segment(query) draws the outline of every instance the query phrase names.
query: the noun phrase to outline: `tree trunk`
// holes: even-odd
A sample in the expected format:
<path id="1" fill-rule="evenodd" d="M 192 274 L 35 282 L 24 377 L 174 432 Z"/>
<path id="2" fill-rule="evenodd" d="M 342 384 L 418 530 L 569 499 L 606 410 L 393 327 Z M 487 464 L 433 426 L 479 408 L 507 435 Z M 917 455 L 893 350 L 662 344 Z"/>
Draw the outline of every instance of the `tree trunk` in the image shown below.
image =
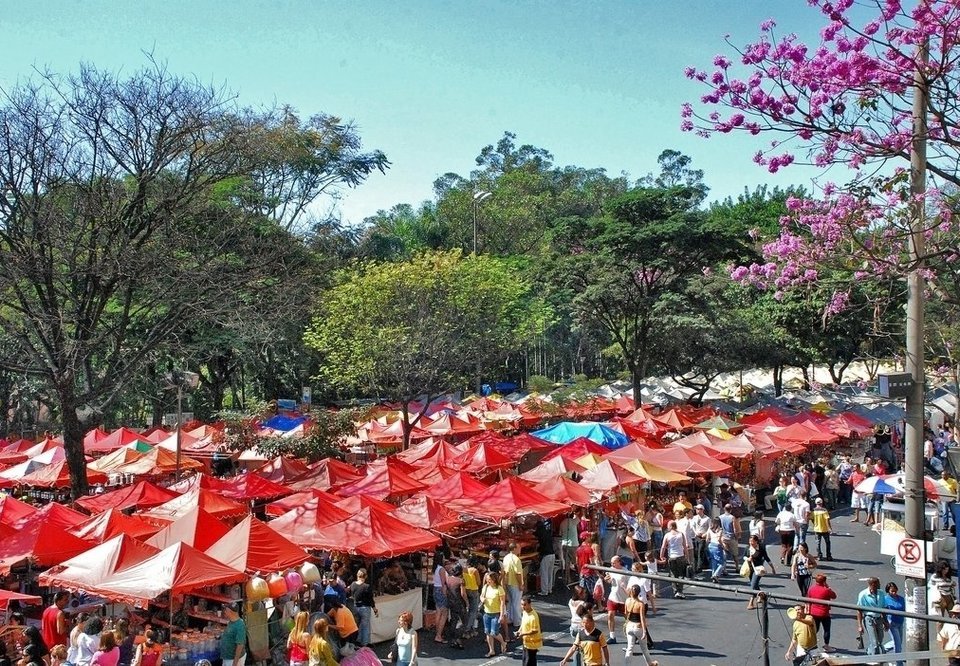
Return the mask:
<path id="1" fill-rule="evenodd" d="M 66 387 L 58 391 L 63 429 L 64 447 L 66 460 L 70 474 L 71 484 L 71 498 L 76 500 L 86 495 L 89 489 L 86 473 L 86 462 L 84 452 L 84 426 L 78 415 L 75 396 L 72 387 Z"/>
<path id="2" fill-rule="evenodd" d="M 409 401 L 405 400 L 401 403 L 401 414 L 403 438 L 401 451 L 406 451 L 410 445 L 410 435 L 412 427 L 409 421 Z"/>
<path id="3" fill-rule="evenodd" d="M 803 386 L 803 390 L 810 390 L 811 384 L 811 376 L 808 368 L 805 366 L 801 368 L 804 381 Z"/>
<path id="4" fill-rule="evenodd" d="M 775 397 L 781 397 L 783 390 L 783 375 L 784 365 L 775 365 L 773 368 L 773 382 Z"/>

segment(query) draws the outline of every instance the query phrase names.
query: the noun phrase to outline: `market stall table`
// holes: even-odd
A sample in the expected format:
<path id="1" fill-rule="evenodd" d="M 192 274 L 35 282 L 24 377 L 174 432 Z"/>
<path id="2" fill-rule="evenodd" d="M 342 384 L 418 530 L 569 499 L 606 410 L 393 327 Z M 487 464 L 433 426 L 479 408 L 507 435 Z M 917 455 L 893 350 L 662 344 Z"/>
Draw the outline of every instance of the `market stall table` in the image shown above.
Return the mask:
<path id="1" fill-rule="evenodd" d="M 397 619 L 402 612 L 409 611 L 413 617 L 413 624 L 412 629 L 417 630 L 423 627 L 423 592 L 421 588 L 416 588 L 399 594 L 378 596 L 374 599 L 379 613 L 371 618 L 371 643 L 378 643 L 394 639 L 397 627 Z"/>

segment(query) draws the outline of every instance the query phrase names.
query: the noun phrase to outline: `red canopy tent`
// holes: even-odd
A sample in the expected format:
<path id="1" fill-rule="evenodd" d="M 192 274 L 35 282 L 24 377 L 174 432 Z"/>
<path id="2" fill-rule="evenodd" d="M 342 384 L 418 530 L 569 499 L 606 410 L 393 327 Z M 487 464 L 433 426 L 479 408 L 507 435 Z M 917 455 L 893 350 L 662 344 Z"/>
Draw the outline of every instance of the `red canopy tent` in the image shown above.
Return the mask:
<path id="1" fill-rule="evenodd" d="M 138 476 L 161 476 L 174 473 L 177 469 L 177 458 L 175 453 L 157 445 L 132 462 L 117 467 L 114 472 Z M 192 458 L 181 454 L 179 467 L 180 471 L 199 471 L 204 469 L 204 464 Z"/>
<path id="2" fill-rule="evenodd" d="M 841 413 L 827 419 L 821 423 L 821 427 L 829 428 L 830 431 L 839 436 L 847 438 L 854 437 L 860 437 L 873 431 L 873 424 L 854 413 Z"/>
<path id="3" fill-rule="evenodd" d="M 42 597 L 34 595 L 30 595 L 13 592 L 8 590 L 0 589 L 0 610 L 6 610 L 10 601 L 16 601 L 23 605 L 41 605 L 43 602 Z"/>
<path id="4" fill-rule="evenodd" d="M 425 489 L 422 494 L 442 502 L 448 502 L 478 495 L 487 490 L 489 486 L 462 472 L 458 472 L 447 479 Z"/>
<path id="5" fill-rule="evenodd" d="M 839 441 L 839 436 L 825 428 L 823 429 L 811 421 L 804 421 L 791 424 L 779 429 L 770 429 L 766 431 L 773 439 L 805 445 L 825 444 Z"/>
<path id="6" fill-rule="evenodd" d="M 248 511 L 246 506 L 222 496 L 216 492 L 201 488 L 194 488 L 189 491 L 163 504 L 142 512 L 140 516 L 148 520 L 172 521 L 188 513 L 195 508 L 200 508 L 218 518 L 223 518 L 246 515 Z"/>
<path id="7" fill-rule="evenodd" d="M 419 451 L 419 457 L 405 457 L 400 454 L 395 454 L 395 458 L 417 467 L 451 467 L 454 461 L 464 453 L 468 448 L 465 444 L 454 445 L 442 440 L 439 440 L 430 446 Z M 408 451 L 402 453 L 408 453 Z"/>
<path id="8" fill-rule="evenodd" d="M 520 515 L 534 514 L 547 517 L 570 511 L 568 506 L 550 499 L 537 492 L 515 477 L 508 477 L 475 496 L 467 497 L 449 502 L 448 506 L 452 509 L 497 522 Z"/>
<path id="9" fill-rule="evenodd" d="M 124 446 L 116 450 L 103 456 L 92 462 L 87 465 L 88 472 L 109 473 L 115 472 L 117 468 L 140 459 L 144 454 L 136 449 Z"/>
<path id="10" fill-rule="evenodd" d="M 0 493 L 0 523 L 13 526 L 22 520 L 35 514 L 37 509 L 33 506 L 4 493 Z"/>
<path id="11" fill-rule="evenodd" d="M 99 439 L 93 438 L 88 442 L 85 435 L 84 451 L 89 454 L 104 453 L 109 453 L 141 438 L 141 434 L 131 429 L 122 427 Z"/>
<path id="12" fill-rule="evenodd" d="M 84 450 L 87 450 L 98 442 L 107 437 L 110 434 L 100 426 L 98 426 L 86 433 L 83 440 Z"/>
<path id="13" fill-rule="evenodd" d="M 157 444 L 169 437 L 170 433 L 168 430 L 161 426 L 156 426 L 149 428 L 140 434 L 141 440 L 153 444 Z"/>
<path id="14" fill-rule="evenodd" d="M 606 494 L 616 491 L 624 487 L 643 483 L 646 479 L 609 460 L 604 460 L 596 466 L 585 471 L 579 484 L 588 490 Z"/>
<path id="15" fill-rule="evenodd" d="M 157 554 L 138 563 L 118 571 L 101 581 L 90 591 L 110 599 L 135 603 L 154 599 L 167 592 L 172 596 L 215 585 L 239 582 L 247 578 L 245 573 L 222 564 L 199 550 L 184 543 L 175 543 Z"/>
<path id="16" fill-rule="evenodd" d="M 636 404 L 633 398 L 626 394 L 620 394 L 614 402 L 614 406 L 617 414 L 625 416 L 633 413 L 636 409 Z"/>
<path id="17" fill-rule="evenodd" d="M 66 461 L 62 460 L 40 468 L 20 479 L 20 484 L 31 487 L 58 488 L 68 488 L 71 484 L 70 472 Z M 108 476 L 102 472 L 87 468 L 87 481 L 91 484 L 106 484 L 109 480 Z"/>
<path id="18" fill-rule="evenodd" d="M 309 502 L 315 500 L 319 503 L 321 509 L 332 507 L 336 508 L 335 504 L 343 499 L 343 498 L 323 490 L 315 489 L 296 493 L 269 503 L 265 507 L 265 511 L 268 516 L 279 516 L 293 509 L 303 506 Z"/>
<path id="19" fill-rule="evenodd" d="M 459 514 L 449 509 L 442 503 L 424 495 L 417 495 L 403 502 L 400 506 L 393 510 L 393 515 L 410 525 L 421 528 L 444 532 L 460 524 Z"/>
<path id="20" fill-rule="evenodd" d="M 42 521 L 46 524 L 67 531 L 71 530 L 89 520 L 89 516 L 69 508 L 56 502 L 50 502 L 37 510 L 37 512 L 21 520 L 15 527 L 19 528 L 31 521 Z"/>
<path id="21" fill-rule="evenodd" d="M 640 459 L 647 455 L 651 448 L 661 448 L 659 447 L 650 447 L 640 442 L 634 441 L 621 448 L 608 451 L 600 456 L 605 460 L 609 460 L 622 465 L 633 460 Z"/>
<path id="22" fill-rule="evenodd" d="M 590 491 L 571 479 L 561 476 L 557 476 L 552 479 L 544 481 L 533 486 L 534 490 L 552 500 L 572 506 L 587 507 L 595 501 Z"/>
<path id="23" fill-rule="evenodd" d="M 317 462 L 306 474 L 284 484 L 294 492 L 314 489 L 331 490 L 363 478 L 363 472 L 353 466 L 335 459 L 329 458 Z"/>
<path id="24" fill-rule="evenodd" d="M 415 472 L 408 474 L 411 478 L 427 486 L 432 486 L 452 476 L 458 472 L 448 467 L 442 466 L 426 466 L 418 468 Z"/>
<path id="25" fill-rule="evenodd" d="M 101 543 L 119 535 L 124 534 L 140 539 L 148 538 L 158 532 L 161 528 L 134 516 L 129 516 L 116 509 L 109 509 L 105 512 L 93 517 L 70 530 L 74 535 L 84 540 Z"/>
<path id="26" fill-rule="evenodd" d="M 343 551 L 367 557 L 391 557 L 407 553 L 432 549 L 440 544 L 440 539 L 428 531 L 409 525 L 402 520 L 390 514 L 368 507 L 344 521 L 327 526 L 319 533 L 308 536 L 304 534 L 283 534 L 292 541 L 306 547 L 318 549 Z"/>
<path id="27" fill-rule="evenodd" d="M 231 528 L 201 508 L 195 507 L 171 523 L 165 526 L 144 542 L 159 549 L 163 549 L 177 542 L 183 542 L 193 546 L 200 550 L 204 550 L 225 535 Z"/>
<path id="28" fill-rule="evenodd" d="M 223 479 L 200 473 L 171 486 L 172 490 L 184 492 L 198 487 L 221 494 L 225 497 L 242 502 L 253 500 L 267 500 L 285 496 L 291 494 L 291 490 L 285 486 L 270 481 L 254 473 L 243 474 Z"/>
<path id="29" fill-rule="evenodd" d="M 132 508 L 141 509 L 148 509 L 165 503 L 175 498 L 177 494 L 155 485 L 144 479 L 131 486 L 127 486 L 117 490 L 99 495 L 81 498 L 76 503 L 85 509 L 94 513 L 99 513 L 111 508 L 122 509 Z"/>
<path id="30" fill-rule="evenodd" d="M 338 488 L 337 493 L 345 496 L 364 495 L 382 500 L 400 497 L 413 494 L 425 488 L 425 484 L 412 478 L 399 467 L 405 463 L 388 459 L 385 465 L 370 466 L 371 471 L 363 478 Z"/>
<path id="31" fill-rule="evenodd" d="M 307 548 L 324 549 L 328 542 L 327 535 L 328 528 L 333 524 L 345 522 L 351 518 L 351 514 L 344 509 L 315 500 L 292 509 L 269 523 L 269 527 L 293 542 Z"/>
<path id="32" fill-rule="evenodd" d="M 755 446 L 792 453 L 800 453 L 805 450 L 804 445 L 787 440 L 776 440 L 771 437 L 769 433 L 761 429 L 754 430 L 752 426 L 746 429 L 743 434 L 753 442 Z"/>
<path id="33" fill-rule="evenodd" d="M 455 415 L 443 414 L 437 416 L 432 422 L 422 428 L 433 435 L 448 436 L 453 438 L 464 437 L 483 431 L 483 424 L 477 419 L 468 415 L 464 417 L 459 417 Z"/>
<path id="34" fill-rule="evenodd" d="M 731 470 L 731 466 L 721 461 L 681 447 L 672 447 L 664 449 L 648 449 L 639 459 L 644 462 L 649 462 L 674 472 L 686 474 L 727 472 Z"/>
<path id="35" fill-rule="evenodd" d="M 396 509 L 395 505 L 378 500 L 370 496 L 364 495 L 356 495 L 347 497 L 336 502 L 336 506 L 349 513 L 357 513 L 367 508 L 386 513 L 391 513 Z"/>
<path id="36" fill-rule="evenodd" d="M 792 415 L 774 406 L 768 406 L 762 408 L 755 413 L 742 416 L 738 421 L 743 425 L 758 425 L 769 419 L 773 421 L 775 425 L 782 426 L 788 424 L 789 420 Z"/>
<path id="37" fill-rule="evenodd" d="M 558 456 L 542 463 L 536 467 L 520 475 L 520 478 L 532 482 L 537 483 L 549 480 L 561 476 L 569 477 L 573 474 L 577 474 L 582 475 L 587 469 L 568 458 L 562 456 Z"/>
<path id="38" fill-rule="evenodd" d="M 90 543 L 82 540 L 59 527 L 50 523 L 42 517 L 34 517 L 21 524 L 14 533 L 2 539 L 0 543 L 0 575 L 7 575 L 12 568 L 29 562 L 38 567 L 47 567 L 64 561 L 89 549 Z"/>
<path id="39" fill-rule="evenodd" d="M 544 462 L 558 456 L 562 456 L 571 460 L 575 460 L 588 454 L 593 453 L 602 456 L 611 450 L 601 445 L 586 437 L 579 437 L 566 444 L 555 449 L 544 456 L 541 462 Z"/>
<path id="40" fill-rule="evenodd" d="M 260 476 L 268 480 L 276 483 L 283 484 L 296 478 L 308 472 L 310 468 L 307 464 L 300 460 L 281 455 L 255 469 L 254 472 Z"/>
<path id="41" fill-rule="evenodd" d="M 120 534 L 72 558 L 50 568 L 39 575 L 39 583 L 44 586 L 65 588 L 73 590 L 90 588 L 120 569 L 129 567 L 154 555 L 159 551 L 155 548 L 145 544 L 128 535 Z"/>
<path id="42" fill-rule="evenodd" d="M 489 443 L 481 441 L 475 444 L 453 461 L 451 465 L 454 469 L 467 473 L 484 476 L 498 471 L 512 468 L 517 463 L 514 459 L 502 453 Z"/>
<path id="43" fill-rule="evenodd" d="M 207 555 L 229 567 L 250 573 L 278 571 L 301 564 L 311 557 L 303 549 L 281 535 L 266 524 L 252 516 L 247 516 L 214 544 L 205 550 Z"/>

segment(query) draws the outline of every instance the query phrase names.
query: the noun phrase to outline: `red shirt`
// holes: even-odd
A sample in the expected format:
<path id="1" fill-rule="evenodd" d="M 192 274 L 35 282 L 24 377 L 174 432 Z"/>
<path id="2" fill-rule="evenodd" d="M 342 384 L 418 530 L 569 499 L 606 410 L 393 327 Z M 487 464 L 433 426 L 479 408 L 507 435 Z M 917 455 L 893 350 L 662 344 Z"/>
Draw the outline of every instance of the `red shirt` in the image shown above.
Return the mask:
<path id="1" fill-rule="evenodd" d="M 68 633 L 61 634 L 57 632 L 57 619 L 63 611 L 54 604 L 44 610 L 41 620 L 41 635 L 45 644 L 50 648 L 60 645 L 68 645 Z"/>
<path id="2" fill-rule="evenodd" d="M 592 570 L 585 567 L 593 563 L 594 552 L 593 554 L 592 544 L 588 543 L 584 543 L 579 546 L 576 552 L 577 564 L 581 575 L 589 576 L 597 574 Z"/>
<path id="3" fill-rule="evenodd" d="M 806 596 L 827 601 L 835 599 L 838 596 L 834 590 L 826 586 L 814 582 L 809 588 Z M 813 617 L 825 618 L 830 616 L 830 607 L 825 604 L 819 604 L 811 603 L 809 614 Z"/>

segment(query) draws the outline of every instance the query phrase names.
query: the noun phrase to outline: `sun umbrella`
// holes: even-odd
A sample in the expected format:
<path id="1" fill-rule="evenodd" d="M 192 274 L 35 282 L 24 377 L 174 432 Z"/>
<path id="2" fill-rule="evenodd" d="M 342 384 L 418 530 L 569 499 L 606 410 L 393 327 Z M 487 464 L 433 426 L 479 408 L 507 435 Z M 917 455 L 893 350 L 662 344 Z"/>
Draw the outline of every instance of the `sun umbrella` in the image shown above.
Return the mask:
<path id="1" fill-rule="evenodd" d="M 886 495 L 901 494 L 905 493 L 905 482 L 903 473 L 869 477 L 862 481 L 853 489 L 857 492 L 867 494 L 882 494 Z M 924 476 L 923 482 L 925 494 L 931 498 L 938 498 L 942 496 L 949 496 L 949 491 L 936 480 L 928 476 Z"/>

